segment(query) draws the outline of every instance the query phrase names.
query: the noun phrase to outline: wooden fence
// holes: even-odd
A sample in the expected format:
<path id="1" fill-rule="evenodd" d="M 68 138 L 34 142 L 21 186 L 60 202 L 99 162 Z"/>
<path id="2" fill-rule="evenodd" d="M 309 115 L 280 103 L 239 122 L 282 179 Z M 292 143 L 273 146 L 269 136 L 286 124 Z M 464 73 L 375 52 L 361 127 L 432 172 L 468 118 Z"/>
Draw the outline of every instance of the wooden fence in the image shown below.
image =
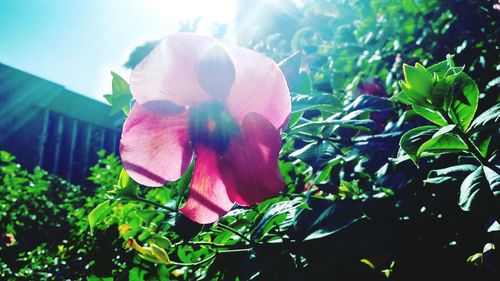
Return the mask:
<path id="1" fill-rule="evenodd" d="M 15 155 L 20 164 L 29 169 L 39 166 L 51 173 L 59 175 L 74 183 L 80 184 L 84 183 L 89 174 L 89 168 L 97 162 L 97 151 L 103 149 L 108 153 L 118 153 L 120 133 L 123 116 L 108 116 L 109 107 L 102 103 L 68 90 L 62 86 L 2 64 L 0 64 L 0 150 L 5 150 Z"/>

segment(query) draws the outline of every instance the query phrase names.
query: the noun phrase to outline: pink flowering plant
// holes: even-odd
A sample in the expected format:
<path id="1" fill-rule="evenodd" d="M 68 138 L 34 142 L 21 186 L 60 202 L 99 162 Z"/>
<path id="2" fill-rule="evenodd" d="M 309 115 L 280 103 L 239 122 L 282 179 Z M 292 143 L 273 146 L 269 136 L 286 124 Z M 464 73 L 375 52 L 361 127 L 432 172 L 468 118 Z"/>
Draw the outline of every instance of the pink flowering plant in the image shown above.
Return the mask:
<path id="1" fill-rule="evenodd" d="M 331 146 L 323 140 L 324 130 L 331 130 L 333 135 L 355 135 L 375 129 L 375 123 L 365 117 L 372 111 L 387 111 L 393 107 L 389 100 L 379 97 L 362 96 L 344 107 L 335 96 L 312 92 L 311 77 L 301 70 L 301 51 L 290 55 L 279 63 L 258 52 L 207 36 L 185 33 L 168 36 L 156 44 L 149 54 L 133 67 L 130 84 L 113 72 L 113 95 L 105 96 L 111 104 L 113 114 L 122 109 L 127 116 L 124 123 L 120 146 L 120 156 L 123 167 L 118 182 L 108 194 L 110 199 L 102 203 L 89 215 L 91 228 L 116 224 L 126 247 L 134 250 L 141 258 L 173 270 L 181 266 L 195 266 L 189 272 L 195 276 L 206 274 L 206 267 L 196 271 L 196 266 L 226 261 L 234 251 L 252 255 L 257 248 L 277 243 L 283 246 L 291 240 L 317 239 L 364 218 L 362 212 L 354 211 L 339 226 L 324 228 L 322 221 L 333 214 L 327 205 L 317 206 L 316 198 L 350 198 L 357 199 L 362 196 L 357 181 L 338 181 L 333 174 L 344 162 L 339 158 L 328 159 Z M 348 113 L 359 111 L 366 100 L 378 105 L 362 116 Z M 316 117 L 307 115 L 319 110 L 325 115 Z M 342 184 L 337 191 L 331 191 L 332 185 Z M 381 189 L 376 192 L 387 195 L 389 191 Z M 341 115 L 330 116 L 335 111 Z"/>
<path id="2" fill-rule="evenodd" d="M 413 246 L 428 241 L 440 246 L 438 257 L 453 244 L 439 231 L 427 231 L 428 225 L 437 223 L 453 230 L 453 238 L 462 246 L 470 230 L 455 229 L 457 225 L 469 225 L 473 219 L 458 212 L 459 208 L 486 217 L 482 223 L 495 231 L 498 227 L 498 167 L 496 163 L 498 132 L 498 104 L 485 111 L 479 108 L 480 87 L 473 79 L 473 69 L 455 65 L 453 56 L 434 64 L 443 58 L 429 57 L 414 66 L 403 64 L 422 51 L 399 47 L 414 42 L 414 32 L 397 17 L 389 16 L 382 18 L 377 16 L 354 28 L 356 37 L 370 27 L 376 30 L 356 39 L 358 48 L 352 48 L 352 31 L 341 24 L 333 35 L 330 30 L 321 32 L 297 31 L 288 49 L 272 41 L 280 38 L 270 36 L 266 42 L 252 41 L 250 49 L 208 36 L 186 33 L 172 34 L 155 43 L 138 48 L 148 54 L 133 53 L 127 65 L 132 68 L 130 83 L 113 72 L 113 94 L 105 96 L 112 107 L 111 113 L 122 111 L 126 114 L 120 144 L 121 165 L 105 171 L 121 171 L 113 176 L 93 176 L 94 182 L 108 187 L 107 198 L 88 215 L 91 229 L 116 227 L 135 268 L 129 271 L 129 279 L 169 280 L 165 276 L 183 280 L 322 280 L 330 271 L 342 275 L 344 266 L 354 269 L 352 276 L 368 271 L 371 277 L 391 277 L 398 264 L 426 264 L 439 272 L 441 260 L 422 261 L 428 247 Z M 376 44 L 369 44 L 372 34 L 386 34 L 373 22 L 384 19 L 391 23 L 383 26 L 407 32 L 395 35 L 394 43 L 379 50 Z M 426 186 L 461 186 L 459 192 L 438 192 L 421 189 L 422 181 Z M 470 256 L 469 264 L 486 260 L 486 252 Z M 461 246 L 463 256 L 477 250 Z M 424 21 L 424 16 L 407 11 L 412 16 Z M 116 184 L 104 183 L 103 178 L 117 180 Z M 449 163 L 461 163 L 438 170 Z M 401 9 L 399 2 L 394 1 L 394 8 Z M 364 22 L 365 12 L 358 17 Z"/>
<path id="3" fill-rule="evenodd" d="M 142 185 L 156 187 L 179 179 L 193 161 L 194 167 L 187 201 L 180 212 L 197 223 L 212 223 L 230 210 L 236 202 L 239 206 L 250 206 L 277 195 L 284 186 L 278 167 L 278 156 L 281 146 L 280 131 L 284 128 L 291 111 L 290 95 L 284 75 L 275 62 L 262 54 L 206 36 L 183 33 L 168 36 L 145 58 L 133 69 L 130 86 L 132 95 L 136 101 L 123 127 L 120 150 L 123 167 L 133 180 Z"/>
<path id="4" fill-rule="evenodd" d="M 118 223 L 120 235 L 126 240 L 125 247 L 133 249 L 144 259 L 164 265 L 180 265 L 199 264 L 211 261 L 215 256 L 212 247 L 229 249 L 216 251 L 220 254 L 242 246 L 234 243 L 242 240 L 244 245 L 252 241 L 228 225 L 238 221 L 255 222 L 273 202 L 278 202 L 280 192 L 286 192 L 286 184 L 279 166 L 279 156 L 282 145 L 281 135 L 286 128 L 291 115 L 291 98 L 286 75 L 296 80 L 301 58 L 295 54 L 278 65 L 274 60 L 260 53 L 212 37 L 187 33 L 168 35 L 143 59 L 133 68 L 130 84 L 113 72 L 113 95 L 104 96 L 113 106 L 111 112 L 115 113 L 122 109 L 126 115 L 120 145 L 120 156 L 123 167 L 117 184 L 109 193 L 110 199 L 100 204 L 89 216 L 90 226 L 94 228 L 105 223 Z M 136 223 L 127 213 L 117 216 L 117 210 L 145 204 L 161 211 L 151 227 L 152 217 L 140 215 L 141 223 Z M 191 248 L 200 244 L 193 258 L 178 253 L 178 261 L 172 261 L 167 253 L 178 246 Z M 266 219 L 265 233 L 269 232 L 283 217 L 276 220 L 273 216 Z M 215 223 L 213 233 L 199 233 L 198 225 Z M 173 228 L 166 232 L 157 227 L 162 220 L 171 221 Z M 293 210 L 303 204 L 302 200 L 289 205 Z M 136 239 L 148 242 L 142 246 Z M 264 227 L 260 225 L 257 232 L 262 232 Z M 145 196 L 141 196 L 142 190 L 147 190 Z"/>

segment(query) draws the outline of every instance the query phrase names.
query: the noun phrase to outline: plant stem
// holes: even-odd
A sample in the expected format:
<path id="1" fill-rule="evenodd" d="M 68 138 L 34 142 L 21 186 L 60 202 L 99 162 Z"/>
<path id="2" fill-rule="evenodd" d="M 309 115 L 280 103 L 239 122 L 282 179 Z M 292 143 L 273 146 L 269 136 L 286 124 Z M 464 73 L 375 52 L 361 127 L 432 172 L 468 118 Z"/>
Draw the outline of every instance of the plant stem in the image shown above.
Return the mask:
<path id="1" fill-rule="evenodd" d="M 240 249 L 241 245 L 236 244 L 232 245 L 221 244 L 207 241 L 188 241 L 186 242 L 180 242 L 173 244 L 172 243 L 172 247 L 177 247 L 181 245 L 200 246 L 209 246 L 215 248 L 222 248 L 231 249 L 235 250 Z"/>
<path id="2" fill-rule="evenodd" d="M 477 147 L 470 139 L 468 135 L 459 128 L 457 124 L 455 124 L 455 123 L 444 110 L 440 109 L 439 112 L 444 119 L 445 119 L 448 124 L 452 125 L 456 125 L 453 131 L 454 132 L 458 135 L 461 140 L 465 143 L 468 148 L 468 152 L 472 154 L 480 163 L 480 164 L 484 166 L 488 164 L 488 163 L 487 159 L 483 156 Z"/>
<path id="3" fill-rule="evenodd" d="M 247 252 L 252 250 L 254 248 L 240 248 L 238 249 L 222 250 L 217 250 L 217 253 L 228 253 L 243 252 Z"/>
<path id="4" fill-rule="evenodd" d="M 181 203 L 184 196 L 185 192 L 189 185 L 191 181 L 192 176 L 194 167 L 194 165 L 192 162 L 190 165 L 183 176 L 182 176 L 180 180 L 177 184 L 182 186 L 176 202 L 176 209 L 179 209 Z"/>
<path id="5" fill-rule="evenodd" d="M 230 245 L 219 244 L 214 242 L 202 241 L 189 241 L 185 243 L 192 246 L 208 246 L 215 247 L 226 248 L 230 246 Z"/>
<path id="6" fill-rule="evenodd" d="M 247 252 L 253 249 L 254 248 L 237 248 L 239 249 L 221 250 L 216 250 L 215 253 L 214 253 L 208 257 L 200 261 L 192 263 L 185 263 L 170 261 L 170 263 L 174 265 L 185 266 L 195 266 L 200 265 L 209 261 L 215 258 L 217 254 L 232 253 L 243 252 Z"/>
<path id="7" fill-rule="evenodd" d="M 211 260 L 216 257 L 216 252 L 208 257 L 200 261 L 192 263 L 184 263 L 171 261 L 170 263 L 175 265 L 184 266 L 196 266 L 202 264 Z"/>
<path id="8" fill-rule="evenodd" d="M 178 212 L 178 210 L 173 208 L 168 207 L 153 201 L 151 201 L 145 198 L 140 197 L 137 197 L 128 199 L 127 200 L 137 201 L 145 203 L 159 208 L 167 210 L 171 212 Z"/>
<path id="9" fill-rule="evenodd" d="M 217 227 L 219 227 L 225 230 L 229 231 L 238 236 L 244 240 L 250 243 L 251 244 L 253 244 L 253 241 L 248 238 L 239 232 L 230 227 L 225 225 L 221 223 L 217 223 Z"/>
<path id="10" fill-rule="evenodd" d="M 462 130 L 456 128 L 456 132 L 458 136 L 462 139 L 469 149 L 469 152 L 484 166 L 488 164 L 488 163 L 487 159 L 483 156 L 477 147 L 470 139 Z"/>

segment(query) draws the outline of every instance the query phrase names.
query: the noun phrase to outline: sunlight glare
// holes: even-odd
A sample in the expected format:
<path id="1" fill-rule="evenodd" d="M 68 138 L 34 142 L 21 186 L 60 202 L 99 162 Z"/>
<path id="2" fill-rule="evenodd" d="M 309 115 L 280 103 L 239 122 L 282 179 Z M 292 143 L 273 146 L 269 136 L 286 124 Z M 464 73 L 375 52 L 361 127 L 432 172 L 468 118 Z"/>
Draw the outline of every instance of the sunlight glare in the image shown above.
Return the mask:
<path id="1" fill-rule="evenodd" d="M 175 1 L 165 0 L 148 0 L 144 2 L 150 8 L 166 16 L 175 16 L 175 18 L 184 20 L 193 20 L 198 17 L 202 17 L 202 25 L 217 23 L 222 24 L 228 24 L 234 19 L 235 9 L 235 1 L 229 0 L 214 0 L 210 1 L 202 0 L 179 0 Z"/>

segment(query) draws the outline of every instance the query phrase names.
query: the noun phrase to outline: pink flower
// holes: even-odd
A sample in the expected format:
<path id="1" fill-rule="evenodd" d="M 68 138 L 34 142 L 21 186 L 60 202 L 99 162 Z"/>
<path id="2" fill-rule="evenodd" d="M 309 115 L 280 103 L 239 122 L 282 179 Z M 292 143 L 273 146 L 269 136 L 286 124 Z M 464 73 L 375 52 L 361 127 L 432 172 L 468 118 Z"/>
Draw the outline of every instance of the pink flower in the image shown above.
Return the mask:
<path id="1" fill-rule="evenodd" d="M 285 125 L 291 110 L 289 91 L 283 74 L 274 61 L 259 53 L 211 37 L 185 33 L 167 36 L 132 72 L 130 87 L 136 102 L 124 124 L 120 148 L 123 165 L 130 176 L 139 183 L 148 186 L 161 186 L 166 182 L 178 180 L 195 157 L 195 162 L 189 197 L 185 205 L 180 211 L 189 218 L 199 223 L 211 223 L 229 211 L 235 203 L 246 207 L 277 195 L 284 185 L 278 167 L 278 156 L 281 146 L 280 131 Z"/>

